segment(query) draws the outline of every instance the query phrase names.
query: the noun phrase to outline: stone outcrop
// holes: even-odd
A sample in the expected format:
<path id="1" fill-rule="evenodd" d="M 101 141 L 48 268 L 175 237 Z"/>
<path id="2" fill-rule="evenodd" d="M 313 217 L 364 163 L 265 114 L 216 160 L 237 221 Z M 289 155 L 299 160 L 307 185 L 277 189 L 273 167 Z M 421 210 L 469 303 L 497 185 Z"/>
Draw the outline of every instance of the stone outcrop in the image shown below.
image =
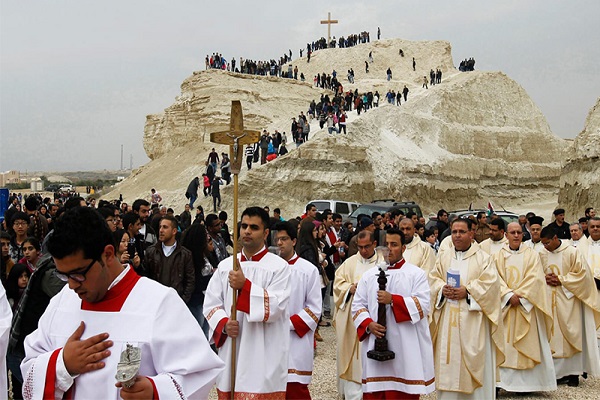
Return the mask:
<path id="1" fill-rule="evenodd" d="M 600 97 L 591 109 L 587 117 L 584 129 L 576 138 L 569 150 L 567 163 L 563 166 L 560 182 L 560 189 L 558 202 L 560 206 L 569 211 L 566 217 L 569 221 L 574 221 L 584 215 L 585 207 L 599 207 L 600 203 Z"/>
<path id="2" fill-rule="evenodd" d="M 300 215 L 307 200 L 334 198 L 368 202 L 376 198 L 392 198 L 418 201 L 426 212 L 440 207 L 454 208 L 485 205 L 488 200 L 507 207 L 557 195 L 564 141 L 552 134 L 545 118 L 521 86 L 500 72 L 479 72 L 461 73 L 453 68 L 450 46 L 447 42 L 412 42 L 400 40 L 387 40 L 345 49 L 328 49 L 315 52 L 309 64 L 305 58 L 293 61 L 311 83 L 273 77 L 258 77 L 212 70 L 195 73 L 183 82 L 181 95 L 163 114 L 147 116 L 143 145 L 152 161 L 116 187 L 116 193 L 122 193 L 127 201 L 139 196 L 147 197 L 151 187 L 156 187 L 167 204 L 181 207 L 185 201 L 183 195 L 190 180 L 204 171 L 203 164 L 211 147 L 227 151 L 208 142 L 208 133 L 228 127 L 231 100 L 241 100 L 247 128 L 287 131 L 290 154 L 247 172 L 245 166 L 240 176 L 240 208 L 249 205 L 268 205 L 281 208 L 285 216 Z M 289 131 L 291 117 L 306 111 L 309 102 L 328 92 L 312 87 L 312 76 L 319 72 L 329 72 L 336 70 L 345 90 L 378 90 L 381 95 L 380 106 L 358 116 L 349 112 L 348 135 L 330 135 L 319 129 L 317 121 L 312 121 L 310 141 L 295 150 Z M 386 103 L 384 96 L 389 89 L 400 90 L 405 84 L 410 90 L 408 101 L 399 107 Z M 421 88 L 423 76 L 436 67 L 443 70 L 443 83 L 427 89 Z M 230 186 L 222 189 L 223 209 L 230 210 L 232 203 Z M 356 75 L 355 84 L 348 84 L 345 75 L 348 68 L 354 68 Z M 369 51 L 374 51 L 369 74 L 363 71 Z M 394 80 L 386 81 L 385 70 L 392 67 Z M 417 60 L 417 71 L 412 71 L 412 56 Z M 397 54 L 400 48 L 405 52 L 404 59 Z M 209 201 L 201 198 L 200 203 L 208 207 Z"/>

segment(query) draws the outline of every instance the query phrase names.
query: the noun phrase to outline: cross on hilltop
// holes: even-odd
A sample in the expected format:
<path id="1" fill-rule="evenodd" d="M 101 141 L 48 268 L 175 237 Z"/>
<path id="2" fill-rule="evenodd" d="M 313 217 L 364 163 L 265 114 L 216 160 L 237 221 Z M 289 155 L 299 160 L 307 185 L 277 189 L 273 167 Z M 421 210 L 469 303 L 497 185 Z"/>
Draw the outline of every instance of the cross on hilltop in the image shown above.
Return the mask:
<path id="1" fill-rule="evenodd" d="M 328 47 L 331 41 L 331 25 L 333 24 L 337 24 L 338 22 L 338 20 L 331 20 L 331 14 L 332 13 L 328 12 L 328 19 L 326 20 L 321 20 L 320 23 L 323 24 L 327 24 L 328 26 L 328 38 L 327 45 Z"/>

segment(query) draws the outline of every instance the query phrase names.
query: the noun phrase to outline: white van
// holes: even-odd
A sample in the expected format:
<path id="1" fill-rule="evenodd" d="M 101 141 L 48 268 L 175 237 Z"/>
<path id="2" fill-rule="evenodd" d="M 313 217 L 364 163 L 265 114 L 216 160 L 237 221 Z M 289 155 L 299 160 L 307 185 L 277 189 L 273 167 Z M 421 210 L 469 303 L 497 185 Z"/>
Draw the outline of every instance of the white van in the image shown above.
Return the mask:
<path id="1" fill-rule="evenodd" d="M 318 211 L 318 212 L 322 213 L 324 210 L 329 209 L 334 213 L 340 214 L 344 220 L 355 210 L 360 206 L 360 203 L 338 200 L 313 200 L 307 203 L 307 205 L 311 203 L 315 205 Z"/>

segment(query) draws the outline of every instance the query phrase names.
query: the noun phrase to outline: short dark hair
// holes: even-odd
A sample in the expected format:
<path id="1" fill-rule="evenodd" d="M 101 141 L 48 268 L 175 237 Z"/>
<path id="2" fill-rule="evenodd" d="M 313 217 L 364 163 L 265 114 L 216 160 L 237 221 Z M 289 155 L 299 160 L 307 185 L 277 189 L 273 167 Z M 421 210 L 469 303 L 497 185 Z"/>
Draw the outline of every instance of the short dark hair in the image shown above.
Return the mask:
<path id="1" fill-rule="evenodd" d="M 132 212 L 128 212 L 123 215 L 122 220 L 122 224 L 125 231 L 127 231 L 130 225 L 135 223 L 136 221 L 140 219 L 139 215 Z"/>
<path id="2" fill-rule="evenodd" d="M 477 220 L 481 219 L 481 217 L 486 215 L 486 213 L 482 211 L 480 211 L 476 214 L 476 218 Z"/>
<path id="3" fill-rule="evenodd" d="M 547 226 L 543 228 L 541 232 L 541 238 L 552 239 L 556 236 L 557 236 L 557 231 L 551 226 Z"/>
<path id="4" fill-rule="evenodd" d="M 280 208 L 274 208 L 273 211 L 274 213 L 281 214 L 281 212 Z"/>
<path id="5" fill-rule="evenodd" d="M 591 210 L 595 208 L 592 207 L 587 207 L 584 212 L 585 215 L 588 216 Z"/>
<path id="6" fill-rule="evenodd" d="M 406 213 L 406 217 L 409 218 L 413 219 L 412 218 L 412 217 L 418 215 L 415 212 L 411 211 L 410 211 Z"/>
<path id="7" fill-rule="evenodd" d="M 85 201 L 86 200 L 79 196 L 77 196 L 69 199 L 65 202 L 64 207 L 65 211 L 78 207 L 81 207 L 81 201 Z"/>
<path id="8" fill-rule="evenodd" d="M 490 226 L 491 225 L 497 226 L 499 230 L 506 230 L 506 225 L 503 219 L 501 218 L 496 218 L 490 222 Z"/>
<path id="9" fill-rule="evenodd" d="M 256 216 L 260 217 L 263 223 L 263 225 L 264 229 L 268 229 L 270 225 L 269 224 L 269 215 L 264 209 L 260 207 L 255 206 L 253 207 L 249 207 L 244 210 L 242 214 L 242 218 L 245 216 L 252 217 Z"/>
<path id="10" fill-rule="evenodd" d="M 359 231 L 357 239 L 360 239 L 369 238 L 371 242 L 374 242 L 375 240 L 375 236 L 374 232 L 365 230 Z"/>
<path id="11" fill-rule="evenodd" d="M 36 211 L 40 203 L 38 199 L 33 195 L 31 195 L 25 199 L 24 204 L 25 208 L 29 211 Z"/>
<path id="12" fill-rule="evenodd" d="M 381 215 L 382 214 L 376 211 L 375 211 L 371 214 L 371 218 L 374 220 L 376 217 Z"/>
<path id="13" fill-rule="evenodd" d="M 11 237 L 9 233 L 5 231 L 0 231 L 0 239 L 11 240 Z"/>
<path id="14" fill-rule="evenodd" d="M 315 207 L 316 209 L 316 206 L 312 203 L 308 203 L 306 206 L 305 210 L 308 212 L 311 208 Z"/>
<path id="15" fill-rule="evenodd" d="M 109 217 L 114 217 L 114 209 L 116 208 L 105 207 L 101 207 L 96 210 L 103 216 L 103 218 L 107 219 Z"/>
<path id="16" fill-rule="evenodd" d="M 437 213 L 437 217 L 439 218 L 445 214 L 448 214 L 446 210 L 442 209 L 440 209 Z"/>
<path id="17" fill-rule="evenodd" d="M 226 211 L 220 211 L 218 215 L 218 218 L 221 220 L 226 221 L 228 217 L 228 215 Z"/>
<path id="18" fill-rule="evenodd" d="M 324 210 L 322 214 L 322 221 L 326 221 L 328 216 L 333 214 L 331 210 L 327 209 L 328 210 Z M 332 217 L 333 219 L 333 216 Z"/>
<path id="19" fill-rule="evenodd" d="M 279 222 L 275 225 L 274 229 L 277 231 L 285 231 L 292 240 L 297 239 L 297 229 L 293 227 L 290 223 L 286 221 L 287 222 Z"/>
<path id="20" fill-rule="evenodd" d="M 41 250 L 41 246 L 39 240 L 36 238 L 32 236 L 28 237 L 26 239 L 23 243 L 28 242 L 38 251 L 40 251 Z"/>
<path id="21" fill-rule="evenodd" d="M 137 199 L 133 202 L 132 207 L 133 211 L 139 212 L 141 206 L 150 206 L 150 203 L 147 201 L 143 199 Z"/>
<path id="22" fill-rule="evenodd" d="M 398 208 L 394 208 L 389 211 L 390 213 L 390 217 L 394 218 L 400 215 L 405 215 L 403 211 Z"/>
<path id="23" fill-rule="evenodd" d="M 341 214 L 337 213 L 333 213 L 333 216 L 332 217 L 334 221 L 339 219 L 343 219 L 342 218 Z"/>
<path id="24" fill-rule="evenodd" d="M 212 227 L 215 221 L 219 220 L 218 216 L 216 214 L 212 213 L 205 216 L 205 223 L 207 227 Z"/>
<path id="25" fill-rule="evenodd" d="M 472 220 L 468 218 L 457 218 L 452 221 L 450 227 L 454 226 L 454 224 L 458 222 L 462 222 L 466 224 L 469 230 L 471 230 L 473 225 L 474 224 Z"/>
<path id="26" fill-rule="evenodd" d="M 386 235 L 399 235 L 401 240 L 401 244 L 403 245 L 406 244 L 405 241 L 405 237 L 404 233 L 400 230 L 396 228 L 391 228 L 386 231 Z"/>
<path id="27" fill-rule="evenodd" d="M 18 220 L 23 220 L 28 224 L 30 223 L 30 219 L 28 215 L 24 212 L 20 211 L 14 213 L 11 219 L 11 224 L 13 224 Z"/>
<path id="28" fill-rule="evenodd" d="M 160 218 L 159 223 L 163 221 L 163 220 L 167 220 L 170 221 L 173 228 L 177 228 L 178 226 L 178 222 L 176 218 L 173 216 L 168 214 Z"/>
<path id="29" fill-rule="evenodd" d="M 115 247 L 113 235 L 104 218 L 94 209 L 86 207 L 77 207 L 65 212 L 55 223 L 53 232 L 49 235 L 48 242 L 48 251 L 54 258 L 61 259 L 82 250 L 85 259 L 99 259 L 106 245 L 111 245 Z"/>

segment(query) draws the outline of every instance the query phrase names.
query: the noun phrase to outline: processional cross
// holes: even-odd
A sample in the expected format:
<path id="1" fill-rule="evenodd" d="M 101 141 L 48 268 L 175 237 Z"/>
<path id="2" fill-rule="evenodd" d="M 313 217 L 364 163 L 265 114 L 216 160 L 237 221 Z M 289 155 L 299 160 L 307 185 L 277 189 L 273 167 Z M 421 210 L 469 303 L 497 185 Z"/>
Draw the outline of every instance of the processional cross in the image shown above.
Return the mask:
<path id="1" fill-rule="evenodd" d="M 337 24 L 338 22 L 338 20 L 331 20 L 331 14 L 332 13 L 328 12 L 328 19 L 326 20 L 321 20 L 320 23 L 323 24 L 327 24 L 328 26 L 328 34 L 327 47 L 331 46 L 330 45 L 331 39 L 331 24 Z"/>
<path id="2" fill-rule="evenodd" d="M 243 124 L 243 117 L 241 101 L 232 101 L 231 109 L 230 124 L 229 130 L 210 133 L 210 141 L 214 143 L 229 145 L 231 171 L 234 175 L 234 186 L 233 219 L 235 223 L 234 227 L 233 242 L 233 269 L 237 271 L 240 267 L 237 257 L 238 249 L 238 231 L 237 227 L 238 219 L 238 175 L 241 169 L 242 161 L 244 150 L 243 146 L 249 144 L 253 144 L 259 141 L 261 131 L 245 130 Z M 231 394 L 231 399 L 234 399 L 235 389 L 236 365 L 236 339 L 231 337 L 232 343 Z M 237 314 L 236 306 L 237 300 L 237 290 L 233 290 L 233 299 L 230 319 L 235 321 Z"/>

